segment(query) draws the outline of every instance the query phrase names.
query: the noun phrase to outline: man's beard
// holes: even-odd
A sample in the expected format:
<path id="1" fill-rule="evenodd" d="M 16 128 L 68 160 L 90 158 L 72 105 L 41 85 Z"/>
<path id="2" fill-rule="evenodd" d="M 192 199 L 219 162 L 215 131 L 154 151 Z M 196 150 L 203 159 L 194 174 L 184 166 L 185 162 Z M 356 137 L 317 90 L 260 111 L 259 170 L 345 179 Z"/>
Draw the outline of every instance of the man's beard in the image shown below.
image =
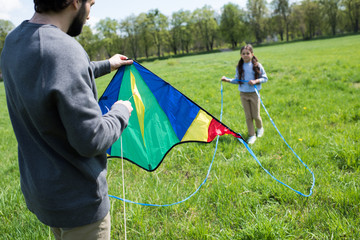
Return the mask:
<path id="1" fill-rule="evenodd" d="M 85 6 L 86 0 L 82 0 L 82 4 L 78 13 L 74 19 L 67 32 L 67 34 L 71 36 L 71 37 L 75 37 L 79 35 L 82 31 L 83 26 L 85 23 Z"/>

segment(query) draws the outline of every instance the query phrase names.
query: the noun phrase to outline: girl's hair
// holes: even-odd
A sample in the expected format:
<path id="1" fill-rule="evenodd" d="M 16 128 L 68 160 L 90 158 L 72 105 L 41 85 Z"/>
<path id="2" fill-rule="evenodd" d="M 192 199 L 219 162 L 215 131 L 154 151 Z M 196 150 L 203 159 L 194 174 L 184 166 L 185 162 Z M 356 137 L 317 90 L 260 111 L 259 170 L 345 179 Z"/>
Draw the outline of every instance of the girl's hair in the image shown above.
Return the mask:
<path id="1" fill-rule="evenodd" d="M 34 0 L 34 8 L 36 12 L 41 13 L 52 11 L 53 12 L 59 12 L 64 9 L 70 5 L 72 1 L 70 0 L 50 0 L 52 1 L 46 0 Z M 88 0 L 81 0 L 81 2 L 85 2 Z"/>
<path id="2" fill-rule="evenodd" d="M 258 60 L 254 55 L 252 59 L 253 66 L 253 70 L 255 74 L 255 79 L 258 79 L 261 74 L 260 72 L 260 68 L 258 64 Z M 243 67 L 244 61 L 241 57 L 237 66 L 238 70 L 240 80 L 242 80 L 244 77 L 244 71 Z M 252 45 L 248 44 L 241 48 L 240 52 L 241 54 L 243 50 L 247 50 L 253 53 L 253 49 Z M 241 82 L 240 83 L 241 85 Z"/>

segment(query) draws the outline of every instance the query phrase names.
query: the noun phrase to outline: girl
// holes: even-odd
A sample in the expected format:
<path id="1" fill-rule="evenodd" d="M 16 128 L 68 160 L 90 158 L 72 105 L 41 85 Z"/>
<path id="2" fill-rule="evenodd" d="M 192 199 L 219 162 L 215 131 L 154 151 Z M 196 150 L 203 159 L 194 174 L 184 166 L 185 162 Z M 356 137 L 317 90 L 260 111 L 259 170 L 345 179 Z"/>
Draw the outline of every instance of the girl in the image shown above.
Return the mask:
<path id="1" fill-rule="evenodd" d="M 256 137 L 255 132 L 253 121 L 255 120 L 257 131 L 257 137 L 263 136 L 264 132 L 262 121 L 260 114 L 260 101 L 255 91 L 254 84 L 260 92 L 261 87 L 261 83 L 267 82 L 268 79 L 265 71 L 262 65 L 258 62 L 257 58 L 253 55 L 253 47 L 249 44 L 241 48 L 240 55 L 241 53 L 241 58 L 237 66 L 236 70 L 235 79 L 230 79 L 224 76 L 220 79 L 223 81 L 228 82 L 235 84 L 239 84 L 239 88 L 241 100 L 244 109 L 248 131 L 249 136 L 248 143 L 252 144 L 256 141 Z"/>

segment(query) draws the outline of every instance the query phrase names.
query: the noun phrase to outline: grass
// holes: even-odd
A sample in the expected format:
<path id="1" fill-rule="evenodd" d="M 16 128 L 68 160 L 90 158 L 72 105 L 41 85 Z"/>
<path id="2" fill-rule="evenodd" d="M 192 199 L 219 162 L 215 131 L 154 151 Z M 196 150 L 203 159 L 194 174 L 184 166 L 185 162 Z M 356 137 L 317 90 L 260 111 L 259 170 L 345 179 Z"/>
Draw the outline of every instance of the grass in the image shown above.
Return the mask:
<path id="1" fill-rule="evenodd" d="M 128 239 L 359 239 L 360 174 L 360 76 L 360 35 L 340 38 L 301 42 L 275 46 L 255 48 L 255 53 L 268 73 L 269 81 L 263 85 L 262 98 L 275 123 L 287 141 L 315 174 L 316 182 L 313 195 L 308 198 L 300 196 L 275 181 L 262 170 L 242 145 L 230 136 L 220 137 L 219 147 L 208 181 L 198 193 L 185 203 L 171 207 L 157 208 L 126 204 L 127 234 Z M 175 147 L 156 171 L 149 173 L 127 162 L 124 163 L 125 175 L 126 199 L 146 203 L 167 204 L 181 200 L 193 192 L 205 178 L 215 148 L 215 142 L 210 144 L 186 144 Z M 220 116 L 220 79 L 222 75 L 233 77 L 240 54 L 236 51 L 178 58 L 144 63 L 146 67 L 167 81 L 216 117 Z M 3 83 L 0 83 L 0 164 L 1 184 L 0 203 L 1 239 L 50 239 L 49 229 L 41 224 L 26 208 L 20 189 L 15 139 L 7 113 Z M 264 167 L 277 177 L 299 191 L 308 194 L 312 181 L 311 175 L 304 168 L 281 140 L 262 109 L 265 133 L 252 147 Z M 224 84 L 224 109 L 223 122 L 246 137 L 247 131 L 236 85 Z M 123 202 L 111 199 L 112 239 L 124 239 Z M 111 194 L 122 197 L 121 161 L 112 159 L 109 163 L 108 181 Z M 111 79 L 110 75 L 97 80 L 100 96 Z"/>

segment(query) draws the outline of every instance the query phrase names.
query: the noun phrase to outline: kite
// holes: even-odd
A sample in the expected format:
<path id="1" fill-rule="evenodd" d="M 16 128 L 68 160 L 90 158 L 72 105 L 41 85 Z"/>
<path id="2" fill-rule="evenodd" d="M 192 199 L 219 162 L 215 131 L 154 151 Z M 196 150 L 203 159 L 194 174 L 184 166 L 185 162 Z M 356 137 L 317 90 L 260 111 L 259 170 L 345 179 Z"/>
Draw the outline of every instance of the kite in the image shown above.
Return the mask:
<path id="1" fill-rule="evenodd" d="M 132 65 L 122 66 L 115 75 L 99 100 L 99 105 L 103 114 L 107 113 L 113 104 L 119 100 L 130 100 L 134 109 L 127 127 L 122 134 L 122 146 L 120 139 L 116 142 L 107 150 L 107 154 L 111 157 L 122 157 L 148 171 L 153 171 L 157 169 L 169 151 L 176 145 L 188 142 L 200 142 L 209 143 L 213 141 L 216 136 L 221 136 L 225 134 L 229 134 L 239 139 L 244 140 L 240 134 L 235 132 L 165 81 L 135 61 Z"/>

